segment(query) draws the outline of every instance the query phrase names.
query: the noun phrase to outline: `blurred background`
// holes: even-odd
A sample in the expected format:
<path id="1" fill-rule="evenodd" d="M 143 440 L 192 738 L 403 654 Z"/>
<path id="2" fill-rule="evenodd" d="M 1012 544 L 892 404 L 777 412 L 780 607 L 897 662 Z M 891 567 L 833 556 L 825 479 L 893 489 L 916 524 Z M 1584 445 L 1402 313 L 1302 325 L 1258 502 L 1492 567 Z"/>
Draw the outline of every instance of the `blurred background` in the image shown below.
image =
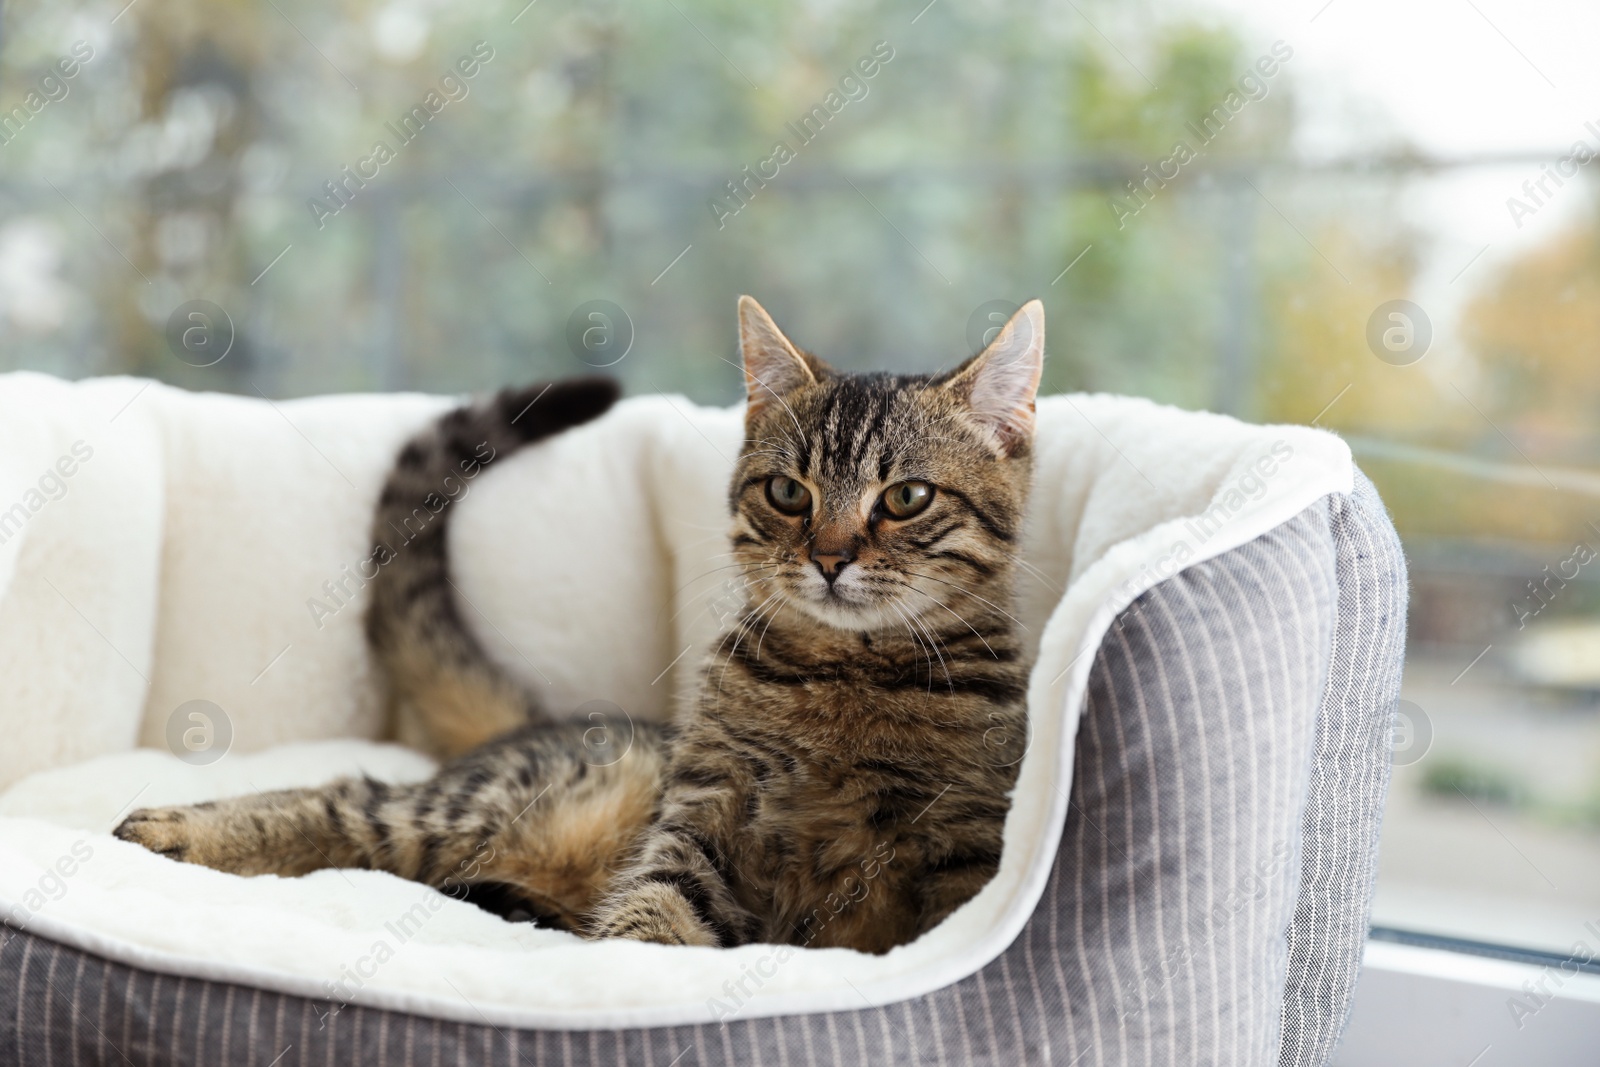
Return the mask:
<path id="1" fill-rule="evenodd" d="M 635 392 L 673 390 L 710 404 L 738 399 L 733 300 L 752 292 L 799 342 L 842 367 L 933 370 L 962 358 L 1022 299 L 1043 297 L 1051 325 L 1047 391 L 1113 391 L 1265 421 L 1312 423 L 1343 433 L 1392 508 L 1412 565 L 1411 647 L 1375 924 L 1564 952 L 1600 914 L 1600 251 L 1592 157 L 1600 151 L 1600 10 L 1555 0 L 1383 3 L 1367 0 L 1000 0 L 598 3 L 528 0 L 13 0 L 0 10 L 0 370 L 147 375 L 186 387 L 283 397 L 351 390 L 465 391 L 607 365 Z"/>

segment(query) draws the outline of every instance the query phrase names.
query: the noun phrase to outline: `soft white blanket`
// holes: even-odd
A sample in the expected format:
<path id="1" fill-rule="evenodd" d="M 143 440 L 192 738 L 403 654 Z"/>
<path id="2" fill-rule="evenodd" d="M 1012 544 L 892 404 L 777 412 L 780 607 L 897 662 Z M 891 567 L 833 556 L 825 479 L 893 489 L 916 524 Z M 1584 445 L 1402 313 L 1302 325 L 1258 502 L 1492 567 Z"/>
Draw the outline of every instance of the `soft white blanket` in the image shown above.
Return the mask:
<path id="1" fill-rule="evenodd" d="M 1032 729 L 997 879 L 938 930 L 881 958 L 841 950 L 687 949 L 619 942 L 594 943 L 500 919 L 384 873 L 328 870 L 301 879 L 241 878 L 169 861 L 108 836 L 127 809 L 322 781 L 357 770 L 398 781 L 427 775 L 427 759 L 375 740 L 383 732 L 361 635 L 358 571 L 376 490 L 401 440 L 452 401 L 415 395 L 326 397 L 287 402 L 189 393 L 125 377 L 73 383 L 22 373 L 0 377 L 0 787 L 0 914 L 21 927 L 138 966 L 495 1025 L 578 1027 L 677 1023 L 891 1002 L 951 983 L 990 961 L 1015 937 L 1040 897 L 1066 814 L 1074 734 L 1093 652 L 1118 611 L 1161 578 L 1255 538 L 1329 493 L 1350 491 L 1353 466 L 1341 440 L 1305 427 L 1257 427 L 1126 398 L 1078 395 L 1043 398 L 1020 616 L 1040 650 L 1030 690 Z M 466 613 L 492 652 L 562 714 L 602 698 L 645 720 L 667 718 L 693 685 L 693 665 L 729 610 L 724 481 L 740 439 L 740 411 L 702 409 L 677 396 L 629 399 L 602 420 L 494 466 L 454 505 L 453 561 Z M 199 698 L 223 708 L 232 748 L 213 764 L 192 767 L 168 753 L 169 724 L 180 705 Z"/>

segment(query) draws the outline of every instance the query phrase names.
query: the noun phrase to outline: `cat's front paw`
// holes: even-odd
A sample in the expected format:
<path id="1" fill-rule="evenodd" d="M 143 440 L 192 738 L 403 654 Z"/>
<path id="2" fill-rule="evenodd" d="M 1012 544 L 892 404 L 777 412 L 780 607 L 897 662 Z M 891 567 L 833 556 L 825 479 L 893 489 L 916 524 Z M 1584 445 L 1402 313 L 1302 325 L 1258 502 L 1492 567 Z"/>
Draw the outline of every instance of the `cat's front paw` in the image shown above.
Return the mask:
<path id="1" fill-rule="evenodd" d="M 175 860 L 228 870 L 227 852 L 217 828 L 207 825 L 206 808 L 178 806 L 135 810 L 112 831 L 117 838 L 137 844 L 151 851 Z"/>
<path id="2" fill-rule="evenodd" d="M 719 942 L 708 926 L 697 917 L 689 903 L 676 889 L 658 882 L 649 882 L 639 886 L 602 908 L 590 930 L 590 936 L 597 938 L 620 938 L 672 945 L 693 945 L 718 948 Z"/>

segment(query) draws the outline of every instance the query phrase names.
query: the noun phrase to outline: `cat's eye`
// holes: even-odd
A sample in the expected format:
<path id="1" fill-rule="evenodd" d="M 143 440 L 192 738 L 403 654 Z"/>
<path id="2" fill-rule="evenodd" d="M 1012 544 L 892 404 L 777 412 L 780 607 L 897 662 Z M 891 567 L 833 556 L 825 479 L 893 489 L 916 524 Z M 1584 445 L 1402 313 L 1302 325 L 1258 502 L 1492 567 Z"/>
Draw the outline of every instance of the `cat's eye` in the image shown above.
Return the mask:
<path id="1" fill-rule="evenodd" d="M 811 500 L 811 494 L 804 484 L 795 479 L 785 476 L 775 476 L 767 482 L 767 495 L 769 500 L 778 510 L 790 514 L 799 514 L 805 511 Z"/>
<path id="2" fill-rule="evenodd" d="M 897 519 L 908 519 L 926 509 L 934 497 L 933 487 L 922 481 L 907 481 L 891 486 L 883 495 L 883 508 L 891 516 Z"/>

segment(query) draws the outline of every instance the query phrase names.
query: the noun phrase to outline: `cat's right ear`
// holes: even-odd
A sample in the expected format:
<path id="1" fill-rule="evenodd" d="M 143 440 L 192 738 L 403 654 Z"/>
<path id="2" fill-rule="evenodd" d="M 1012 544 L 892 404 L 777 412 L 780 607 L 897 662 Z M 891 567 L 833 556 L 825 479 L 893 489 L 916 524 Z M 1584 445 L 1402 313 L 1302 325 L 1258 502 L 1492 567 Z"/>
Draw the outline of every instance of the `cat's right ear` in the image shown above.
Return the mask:
<path id="1" fill-rule="evenodd" d="M 956 369 L 942 385 L 963 397 L 968 410 L 980 426 L 992 435 L 1003 456 L 1011 454 L 1033 437 L 1036 415 L 1036 396 L 1041 377 L 1044 354 L 1044 314 L 1042 302 L 1034 298 L 1019 309 L 984 350 Z"/>
<path id="2" fill-rule="evenodd" d="M 754 422 L 764 411 L 780 402 L 783 396 L 805 385 L 814 383 L 827 372 L 823 364 L 797 349 L 781 331 L 758 302 L 747 294 L 739 298 L 740 348 L 747 389 L 747 422 Z"/>

